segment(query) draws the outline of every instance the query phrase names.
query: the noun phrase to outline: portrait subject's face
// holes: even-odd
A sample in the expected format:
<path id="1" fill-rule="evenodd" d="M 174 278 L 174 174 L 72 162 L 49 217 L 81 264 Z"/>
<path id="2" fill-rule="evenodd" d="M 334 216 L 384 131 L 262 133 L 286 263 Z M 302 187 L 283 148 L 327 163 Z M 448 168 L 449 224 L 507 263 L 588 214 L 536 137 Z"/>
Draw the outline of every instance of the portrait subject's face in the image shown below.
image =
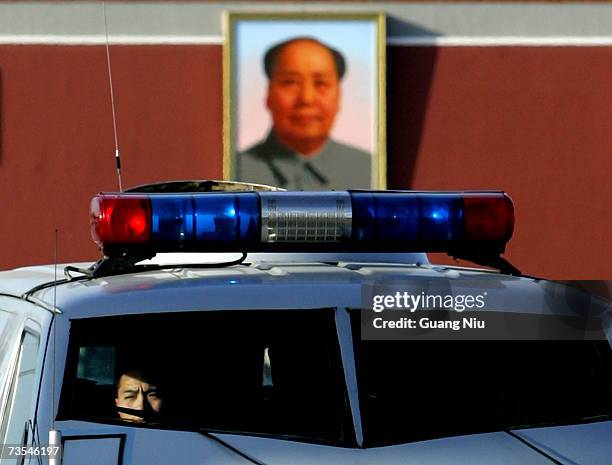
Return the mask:
<path id="1" fill-rule="evenodd" d="M 281 143 L 298 152 L 307 155 L 320 150 L 328 138 L 340 105 L 340 82 L 331 52 L 319 44 L 306 40 L 301 40 L 289 44 L 282 48 L 276 58 L 269 84 L 267 100 L 267 106 L 271 113 L 275 134 Z"/>
<path id="2" fill-rule="evenodd" d="M 163 400 L 159 393 L 158 387 L 150 382 L 150 380 L 143 374 L 139 372 L 129 372 L 122 375 L 119 381 L 115 403 L 117 407 L 123 407 L 136 410 L 160 413 L 163 407 Z M 122 412 L 118 412 L 120 418 L 127 420 L 138 422 L 142 422 L 144 418 Z"/>

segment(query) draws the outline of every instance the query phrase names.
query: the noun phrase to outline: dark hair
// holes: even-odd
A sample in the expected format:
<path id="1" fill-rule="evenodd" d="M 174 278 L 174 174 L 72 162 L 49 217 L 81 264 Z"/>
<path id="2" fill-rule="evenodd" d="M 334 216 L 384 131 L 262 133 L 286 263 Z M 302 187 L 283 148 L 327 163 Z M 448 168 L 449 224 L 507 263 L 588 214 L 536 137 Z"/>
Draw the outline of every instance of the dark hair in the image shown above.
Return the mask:
<path id="1" fill-rule="evenodd" d="M 276 60 L 276 59 L 281 50 L 286 46 L 299 41 L 307 41 L 315 43 L 327 49 L 332 55 L 339 80 L 342 79 L 346 70 L 346 63 L 344 57 L 340 52 L 316 39 L 311 37 L 296 37 L 282 42 L 273 46 L 267 50 L 264 56 L 263 62 L 265 73 L 270 80 Z"/>

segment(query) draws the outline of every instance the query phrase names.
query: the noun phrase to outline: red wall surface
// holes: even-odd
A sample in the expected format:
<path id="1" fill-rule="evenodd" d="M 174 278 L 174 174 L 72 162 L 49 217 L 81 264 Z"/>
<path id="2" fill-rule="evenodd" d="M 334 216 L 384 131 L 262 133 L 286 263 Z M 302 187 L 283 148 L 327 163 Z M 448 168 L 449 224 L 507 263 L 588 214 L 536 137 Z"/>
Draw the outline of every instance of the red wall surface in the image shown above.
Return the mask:
<path id="1" fill-rule="evenodd" d="M 0 51 L 2 90 L 2 152 L 0 156 L 0 198 L 3 204 L 2 226 L 0 230 L 0 269 L 28 264 L 53 262 L 54 229 L 59 228 L 59 259 L 63 262 L 98 258 L 97 250 L 90 237 L 88 216 L 90 199 L 99 191 L 114 191 L 118 189 L 115 170 L 113 129 L 105 48 L 90 46 L 1 46 Z M 222 97 L 221 48 L 217 46 L 145 47 L 115 46 L 111 52 L 117 114 L 118 137 L 121 150 L 123 183 L 127 186 L 170 179 L 222 178 Z"/>
<path id="2" fill-rule="evenodd" d="M 424 189 L 504 189 L 515 201 L 517 225 L 506 257 L 526 273 L 555 279 L 610 279 L 612 273 L 611 225 L 612 195 L 608 182 L 612 171 L 612 47 L 409 47 L 388 47 L 388 117 L 389 187 Z M 105 49 L 99 46 L 21 46 L 0 46 L 1 112 L 0 167 L 0 200 L 3 206 L 0 233 L 0 269 L 54 261 L 54 229 L 59 229 L 59 261 L 95 260 L 99 255 L 88 234 L 88 203 L 96 192 L 117 190 L 114 160 L 114 143 Z M 175 179 L 222 178 L 222 85 L 221 46 L 194 46 L 112 46 L 111 51 L 124 186 Z"/>

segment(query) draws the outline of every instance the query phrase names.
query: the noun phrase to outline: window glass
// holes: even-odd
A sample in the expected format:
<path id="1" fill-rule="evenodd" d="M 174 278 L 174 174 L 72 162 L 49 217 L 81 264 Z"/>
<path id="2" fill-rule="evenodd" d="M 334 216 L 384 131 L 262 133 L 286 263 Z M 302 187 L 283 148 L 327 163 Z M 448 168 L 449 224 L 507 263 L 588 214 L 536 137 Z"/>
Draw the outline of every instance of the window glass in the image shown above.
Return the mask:
<path id="1" fill-rule="evenodd" d="M 361 407 L 365 442 L 369 446 L 387 445 L 450 436 L 503 430 L 522 425 L 562 424 L 575 423 L 591 417 L 603 419 L 612 413 L 612 354 L 608 341 L 360 341 L 360 314 L 355 311 L 352 316 Z"/>
<path id="2" fill-rule="evenodd" d="M 141 315 L 76 320 L 72 322 L 68 376 L 61 402 L 61 412 L 65 417 L 116 421 L 121 411 L 123 418 L 138 422 L 183 428 L 251 434 L 334 444 L 352 444 L 353 437 L 332 309 L 303 311 L 236 311 Z M 138 411 L 141 418 L 127 418 Z"/>
<path id="3" fill-rule="evenodd" d="M 9 403 L 10 407 L 6 435 L 3 442 L 11 444 L 19 444 L 23 442 L 26 422 L 30 419 L 30 411 L 32 404 L 33 397 L 36 391 L 35 386 L 37 355 L 38 357 L 39 337 L 29 332 L 25 332 L 21 344 L 16 376 L 11 390 Z"/>
<path id="4" fill-rule="evenodd" d="M 5 311 L 0 309 L 0 383 L 4 375 L 3 370 L 7 370 L 3 366 L 10 363 L 8 359 L 11 352 L 9 345 L 13 342 L 13 338 L 9 337 L 8 331 L 11 331 L 7 327 L 10 319 L 12 315 Z"/>
<path id="5" fill-rule="evenodd" d="M 11 316 L 9 313 L 0 309 L 0 338 L 4 337 L 3 336 L 4 331 L 9 319 Z"/>
<path id="6" fill-rule="evenodd" d="M 101 385 L 114 383 L 115 369 L 114 365 L 115 359 L 115 354 L 114 347 L 104 347 L 86 346 L 79 348 L 79 357 L 77 369 L 77 378 L 89 380 Z"/>

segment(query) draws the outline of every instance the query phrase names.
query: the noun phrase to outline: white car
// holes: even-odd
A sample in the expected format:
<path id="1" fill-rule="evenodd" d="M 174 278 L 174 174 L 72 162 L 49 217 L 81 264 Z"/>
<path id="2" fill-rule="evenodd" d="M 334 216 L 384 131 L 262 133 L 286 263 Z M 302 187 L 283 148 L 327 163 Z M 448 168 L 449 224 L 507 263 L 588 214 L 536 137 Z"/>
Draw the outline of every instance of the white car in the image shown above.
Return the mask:
<path id="1" fill-rule="evenodd" d="M 139 192 L 98 195 L 92 202 L 92 231 L 106 257 L 95 264 L 33 266 L 0 273 L 0 442 L 4 444 L 1 463 L 84 465 L 255 464 L 576 465 L 610 465 L 612 461 L 612 337 L 609 300 L 560 284 L 524 276 L 499 257 L 513 231 L 513 204 L 504 193 L 329 192 L 325 193 L 258 192 L 148 193 Z M 444 251 L 501 268 L 503 272 L 430 265 L 424 252 Z M 136 378 L 137 388 L 124 390 L 123 381 Z M 182 252 L 161 262 L 162 253 Z"/>

